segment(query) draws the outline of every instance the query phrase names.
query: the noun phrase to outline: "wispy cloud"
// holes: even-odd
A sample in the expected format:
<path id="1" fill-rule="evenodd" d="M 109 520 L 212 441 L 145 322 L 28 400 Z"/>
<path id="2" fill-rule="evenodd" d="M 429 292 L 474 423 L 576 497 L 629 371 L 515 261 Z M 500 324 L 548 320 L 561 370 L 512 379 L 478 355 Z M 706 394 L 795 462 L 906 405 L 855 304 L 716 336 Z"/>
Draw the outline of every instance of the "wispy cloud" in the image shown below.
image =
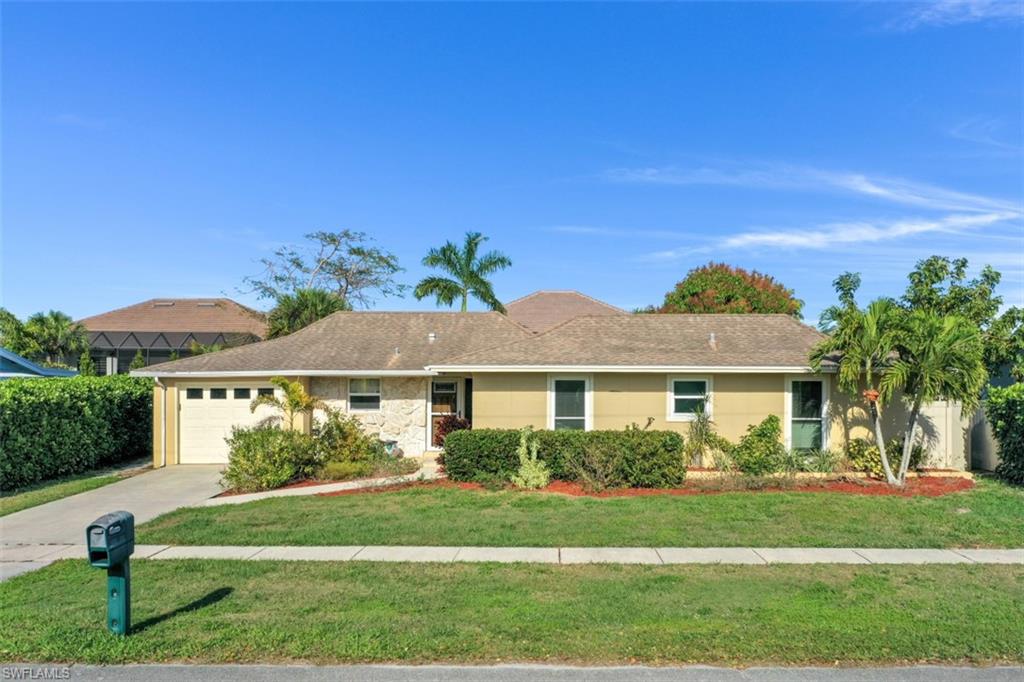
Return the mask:
<path id="1" fill-rule="evenodd" d="M 99 130 L 105 128 L 108 122 L 103 119 L 86 116 L 74 113 L 64 113 L 53 116 L 51 119 L 53 123 L 63 126 L 81 128 L 93 130 Z"/>
<path id="2" fill-rule="evenodd" d="M 933 2 L 908 3 L 900 5 L 901 9 L 898 15 L 887 24 L 887 29 L 908 31 L 926 27 L 941 27 L 972 23 L 1020 21 L 1024 16 L 1024 4 L 1016 0 L 937 0 Z"/>
<path id="3" fill-rule="evenodd" d="M 719 246 L 726 248 L 768 247 L 824 249 L 842 245 L 872 243 L 899 238 L 938 232 L 958 233 L 967 230 L 980 228 L 1014 218 L 1017 214 L 1009 213 L 955 214 L 936 219 L 905 219 L 875 222 L 866 221 L 828 224 L 814 229 L 802 230 L 752 231 L 730 236 L 721 241 Z"/>
<path id="4" fill-rule="evenodd" d="M 579 225 L 558 225 L 548 228 L 550 231 L 567 234 L 612 237 L 632 237 L 662 239 L 676 239 L 696 236 L 684 232 L 667 230 L 634 229 Z"/>
<path id="5" fill-rule="evenodd" d="M 999 151 L 1018 155 L 1024 153 L 1024 149 L 1018 144 L 1014 144 L 998 139 L 1003 128 L 1002 121 L 995 118 L 979 116 L 964 121 L 950 128 L 946 131 L 949 136 L 959 140 L 973 143 L 992 148 Z"/>
<path id="6" fill-rule="evenodd" d="M 861 173 L 832 171 L 802 166 L 763 164 L 733 164 L 723 167 L 707 167 L 684 169 L 674 167 L 652 168 L 621 168 L 605 171 L 604 178 L 610 182 L 627 183 L 673 185 L 720 185 L 764 189 L 783 189 L 809 191 L 837 191 L 904 205 L 909 205 L 936 210 L 969 212 L 1018 211 L 1020 207 L 1010 202 L 956 191 L 903 179 L 880 176 L 871 176 Z"/>

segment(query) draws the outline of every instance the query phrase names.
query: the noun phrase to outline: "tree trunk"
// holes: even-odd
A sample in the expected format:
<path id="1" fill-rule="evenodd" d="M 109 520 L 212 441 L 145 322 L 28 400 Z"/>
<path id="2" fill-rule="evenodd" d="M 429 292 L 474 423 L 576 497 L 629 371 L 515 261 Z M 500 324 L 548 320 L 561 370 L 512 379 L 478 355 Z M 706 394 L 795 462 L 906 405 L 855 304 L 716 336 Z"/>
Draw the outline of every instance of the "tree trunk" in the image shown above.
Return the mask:
<path id="1" fill-rule="evenodd" d="M 917 418 L 920 412 L 921 406 L 920 401 L 915 401 L 911 409 L 908 421 L 907 429 L 904 437 L 903 450 L 899 471 L 898 473 L 899 485 L 905 485 L 906 476 L 910 461 L 917 424 Z"/>
<path id="2" fill-rule="evenodd" d="M 464 290 L 462 296 L 461 312 L 468 312 L 468 292 Z"/>
<path id="3" fill-rule="evenodd" d="M 894 486 L 899 484 L 898 480 L 893 474 L 886 450 L 886 446 L 881 427 L 881 419 L 878 407 L 877 402 L 871 402 L 871 412 L 876 442 L 879 449 L 882 465 L 886 478 L 888 484 Z"/>

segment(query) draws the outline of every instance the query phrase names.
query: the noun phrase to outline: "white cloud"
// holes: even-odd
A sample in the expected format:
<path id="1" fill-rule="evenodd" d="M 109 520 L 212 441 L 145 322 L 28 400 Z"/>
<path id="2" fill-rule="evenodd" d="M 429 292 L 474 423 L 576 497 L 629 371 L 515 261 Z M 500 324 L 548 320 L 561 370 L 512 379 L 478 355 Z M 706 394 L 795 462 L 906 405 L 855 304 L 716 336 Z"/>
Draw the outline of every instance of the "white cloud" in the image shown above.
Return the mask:
<path id="1" fill-rule="evenodd" d="M 956 139 L 981 145 L 1001 152 L 1014 154 L 1018 155 L 1024 153 L 1024 149 L 1019 145 L 1011 144 L 998 138 L 1003 128 L 1002 121 L 995 118 L 978 116 L 966 120 L 952 127 L 946 131 L 949 136 Z"/>
<path id="2" fill-rule="evenodd" d="M 987 214 L 955 214 L 936 219 L 904 219 L 885 222 L 853 222 L 828 224 L 814 229 L 802 230 L 755 231 L 738 234 L 722 240 L 719 246 L 723 248 L 767 247 L 824 249 L 842 245 L 871 243 L 905 237 L 937 232 L 959 232 L 990 225 L 1017 217 L 1015 213 L 991 213 Z"/>
<path id="3" fill-rule="evenodd" d="M 801 166 L 762 163 L 758 164 L 732 164 L 725 167 L 705 167 L 693 169 L 665 168 L 621 168 L 608 171 L 603 175 L 608 182 L 671 185 L 721 185 L 763 189 L 814 191 L 836 191 L 898 204 L 909 205 L 935 210 L 973 212 L 1008 211 L 1020 212 L 1019 206 L 1007 201 L 954 191 L 932 185 L 883 176 L 869 176 L 862 173 L 833 171 Z"/>
<path id="4" fill-rule="evenodd" d="M 939 0 L 932 2 L 908 3 L 902 6 L 902 12 L 888 24 L 888 28 L 896 30 L 912 30 L 924 27 L 940 27 L 971 23 L 990 22 L 1020 21 L 1024 16 L 1024 5 L 1018 0 Z"/>

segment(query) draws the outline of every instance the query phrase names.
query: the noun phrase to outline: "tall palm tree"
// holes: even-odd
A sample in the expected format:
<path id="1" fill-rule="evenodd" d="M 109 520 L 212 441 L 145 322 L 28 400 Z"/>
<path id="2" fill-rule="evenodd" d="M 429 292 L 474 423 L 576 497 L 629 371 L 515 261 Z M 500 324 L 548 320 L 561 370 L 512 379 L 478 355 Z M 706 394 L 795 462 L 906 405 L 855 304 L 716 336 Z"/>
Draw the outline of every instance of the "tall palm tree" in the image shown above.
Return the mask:
<path id="1" fill-rule="evenodd" d="M 470 294 L 493 310 L 504 313 L 504 307 L 495 295 L 488 276 L 511 265 L 511 260 L 501 252 L 493 251 L 477 257 L 478 248 L 488 238 L 477 232 L 468 232 L 461 248 L 449 241 L 438 249 L 431 249 L 422 261 L 423 265 L 442 270 L 452 277 L 431 276 L 425 278 L 415 287 L 414 296 L 419 300 L 433 295 L 440 305 L 452 306 L 456 300 L 461 298 L 461 311 L 466 313 Z"/>
<path id="2" fill-rule="evenodd" d="M 333 313 L 345 310 L 351 310 L 351 306 L 342 298 L 334 293 L 319 289 L 299 289 L 292 293 L 281 295 L 268 316 L 268 338 L 275 338 L 288 335 Z"/>
<path id="3" fill-rule="evenodd" d="M 51 310 L 47 313 L 37 313 L 28 318 L 24 326 L 25 332 L 39 348 L 47 363 L 64 363 L 66 356 L 88 351 L 88 340 L 85 328 L 75 322 L 63 312 Z"/>
<path id="4" fill-rule="evenodd" d="M 880 381 L 885 370 L 894 359 L 899 331 L 899 319 L 903 311 L 890 299 L 882 298 L 873 302 L 863 311 L 850 300 L 846 305 L 829 309 L 833 332 L 812 350 L 810 362 L 814 371 L 820 371 L 823 362 L 830 357 L 838 360 L 837 383 L 841 389 L 854 396 L 863 385 L 861 394 L 868 402 L 876 442 L 887 481 L 893 486 L 900 482 L 893 473 L 886 451 L 881 425 L 881 400 Z"/>
<path id="5" fill-rule="evenodd" d="M 888 399 L 900 391 L 906 396 L 910 406 L 898 478 L 900 485 L 904 483 L 912 451 L 917 421 L 923 404 L 939 400 L 959 401 L 963 413 L 970 414 L 978 407 L 988 376 L 984 361 L 984 341 L 978 326 L 959 316 L 942 316 L 930 311 L 916 310 L 908 315 L 898 334 L 898 359 L 892 362 L 881 381 L 881 392 Z"/>

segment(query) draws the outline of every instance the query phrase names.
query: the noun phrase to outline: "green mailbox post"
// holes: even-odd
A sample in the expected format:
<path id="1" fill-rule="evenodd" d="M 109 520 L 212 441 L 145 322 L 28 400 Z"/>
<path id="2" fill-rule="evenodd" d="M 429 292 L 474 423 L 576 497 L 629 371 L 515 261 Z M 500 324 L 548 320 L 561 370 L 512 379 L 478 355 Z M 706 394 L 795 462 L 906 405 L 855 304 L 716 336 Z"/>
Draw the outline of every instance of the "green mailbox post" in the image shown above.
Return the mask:
<path id="1" fill-rule="evenodd" d="M 130 605 L 131 587 L 129 558 L 134 551 L 134 515 L 125 511 L 116 511 L 102 516 L 89 525 L 86 530 L 88 557 L 91 566 L 107 569 L 107 627 L 113 634 L 126 635 L 131 629 L 131 610 Z"/>

